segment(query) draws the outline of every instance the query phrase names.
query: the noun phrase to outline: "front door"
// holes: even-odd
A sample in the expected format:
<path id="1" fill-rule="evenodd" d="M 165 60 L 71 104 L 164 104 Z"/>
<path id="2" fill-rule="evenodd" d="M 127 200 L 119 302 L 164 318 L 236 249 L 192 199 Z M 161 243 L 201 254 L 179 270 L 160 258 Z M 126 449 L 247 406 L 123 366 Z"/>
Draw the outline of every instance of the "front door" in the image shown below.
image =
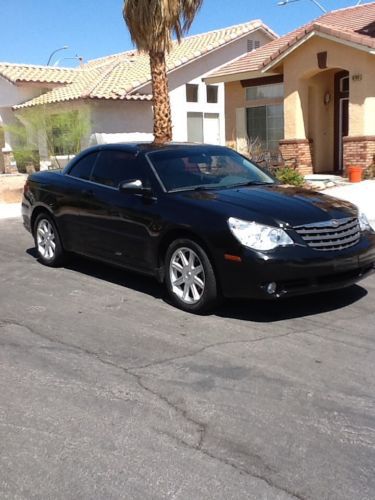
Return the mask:
<path id="1" fill-rule="evenodd" d="M 335 74 L 335 80 L 334 85 L 335 89 L 334 128 L 334 171 L 337 173 L 342 173 L 344 168 L 343 157 L 343 137 L 347 136 L 349 132 L 349 73 L 346 71 L 341 71 Z"/>

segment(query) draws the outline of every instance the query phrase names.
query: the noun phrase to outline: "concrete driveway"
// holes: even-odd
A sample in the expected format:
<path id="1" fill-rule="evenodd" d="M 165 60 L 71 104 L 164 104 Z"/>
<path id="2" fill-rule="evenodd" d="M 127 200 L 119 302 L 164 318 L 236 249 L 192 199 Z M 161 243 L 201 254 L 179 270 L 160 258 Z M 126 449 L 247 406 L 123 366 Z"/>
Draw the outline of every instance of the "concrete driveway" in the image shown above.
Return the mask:
<path id="1" fill-rule="evenodd" d="M 324 194 L 328 194 L 335 197 L 349 201 L 357 205 L 361 211 L 365 213 L 375 231 L 375 180 L 367 180 L 359 183 L 348 184 L 344 186 L 339 186 L 330 188 L 323 191 Z"/>
<path id="2" fill-rule="evenodd" d="M 349 290 L 274 304 L 242 302 L 229 303 L 212 316 L 192 316 L 170 307 L 163 299 L 163 291 L 154 281 L 79 259 L 60 269 L 48 269 L 35 261 L 31 239 L 17 219 L 0 222 L 0 498 L 5 499 L 255 499 L 338 499 L 373 500 L 375 496 L 375 305 L 375 281 L 373 277 Z"/>

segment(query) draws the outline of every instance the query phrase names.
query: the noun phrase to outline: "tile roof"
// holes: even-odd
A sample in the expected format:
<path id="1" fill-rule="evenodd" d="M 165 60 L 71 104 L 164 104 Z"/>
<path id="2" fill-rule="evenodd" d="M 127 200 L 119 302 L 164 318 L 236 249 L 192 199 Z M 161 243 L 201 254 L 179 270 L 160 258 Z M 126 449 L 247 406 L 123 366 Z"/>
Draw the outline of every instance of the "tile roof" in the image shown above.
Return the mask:
<path id="1" fill-rule="evenodd" d="M 73 82 L 77 73 L 77 69 L 52 67 L 46 66 L 27 65 L 8 63 L 0 63 L 0 75 L 12 83 L 30 82 L 37 83 L 44 83 L 67 84 Z"/>
<path id="2" fill-rule="evenodd" d="M 54 89 L 25 103 L 15 106 L 15 109 L 32 106 L 62 102 L 77 99 L 111 99 L 134 100 L 148 100 L 152 97 L 147 94 L 138 93 L 138 89 L 148 83 L 151 78 L 148 54 L 135 51 L 129 51 L 90 61 L 80 69 L 75 70 L 75 79 L 68 85 Z M 278 36 L 258 19 L 250 22 L 222 29 L 184 38 L 180 44 L 174 41 L 172 49 L 166 58 L 167 70 L 171 71 L 237 39 L 258 29 L 262 29 L 272 37 Z"/>
<path id="3" fill-rule="evenodd" d="M 320 32 L 327 35 L 371 49 L 375 47 L 374 29 L 375 11 L 375 2 L 333 11 L 325 14 L 314 21 L 299 28 L 277 39 L 272 41 L 256 50 L 240 57 L 208 75 L 212 78 L 224 77 L 229 75 L 263 70 L 275 60 L 280 57 L 291 47 L 296 43 L 314 32 Z"/>

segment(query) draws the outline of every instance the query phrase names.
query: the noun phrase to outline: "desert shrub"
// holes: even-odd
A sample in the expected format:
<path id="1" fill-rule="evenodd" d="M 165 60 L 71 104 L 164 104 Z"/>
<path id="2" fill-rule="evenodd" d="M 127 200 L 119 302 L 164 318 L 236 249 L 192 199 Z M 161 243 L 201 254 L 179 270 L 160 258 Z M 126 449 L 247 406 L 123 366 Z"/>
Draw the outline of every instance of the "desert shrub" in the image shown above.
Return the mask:
<path id="1" fill-rule="evenodd" d="M 367 167 L 364 171 L 363 176 L 364 179 L 375 179 L 375 155 L 374 155 L 372 164 Z"/>
<path id="2" fill-rule="evenodd" d="M 274 174 L 279 181 L 283 184 L 287 184 L 292 185 L 299 187 L 303 186 L 305 181 L 304 180 L 304 176 L 294 168 L 286 166 L 280 167 L 275 170 Z"/>
<path id="3" fill-rule="evenodd" d="M 35 170 L 39 170 L 39 164 L 40 160 L 38 151 L 30 149 L 15 149 L 13 153 L 17 166 L 18 171 L 21 173 L 26 173 L 26 166 L 30 164 L 34 166 Z"/>

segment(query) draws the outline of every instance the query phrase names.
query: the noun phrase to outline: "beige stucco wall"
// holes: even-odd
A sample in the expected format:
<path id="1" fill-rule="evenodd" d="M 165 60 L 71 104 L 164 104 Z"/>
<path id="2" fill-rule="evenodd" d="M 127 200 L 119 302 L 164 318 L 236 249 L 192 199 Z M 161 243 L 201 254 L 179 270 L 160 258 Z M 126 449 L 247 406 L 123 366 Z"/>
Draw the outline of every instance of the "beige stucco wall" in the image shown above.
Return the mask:
<path id="1" fill-rule="evenodd" d="M 309 96 L 309 87 L 312 77 L 323 71 L 318 68 L 317 61 L 317 53 L 327 51 L 327 69 L 345 70 L 349 71 L 350 78 L 349 125 L 349 136 L 355 136 L 369 134 L 375 134 L 375 121 L 370 118 L 374 110 L 375 86 L 375 56 L 349 46 L 316 36 L 304 43 L 286 58 L 283 65 L 285 92 L 284 110 L 285 116 L 285 139 L 296 139 L 307 138 L 308 126 L 306 122 Z M 362 79 L 354 82 L 351 77 L 357 74 L 362 75 Z"/>
<path id="2" fill-rule="evenodd" d="M 349 137 L 368 136 L 375 136 L 375 55 L 319 36 L 314 36 L 292 52 L 273 70 L 284 74 L 284 138 L 288 140 L 311 139 L 314 168 L 315 172 L 332 170 L 334 163 L 334 76 L 338 71 L 345 70 L 349 72 Z M 231 144 L 242 135 L 246 135 L 245 110 L 248 106 L 265 104 L 261 102 L 251 103 L 245 101 L 245 91 L 239 81 L 225 83 L 226 142 Z M 327 68 L 319 69 L 317 59 L 318 52 L 327 52 Z M 331 98 L 329 103 L 324 103 L 324 96 L 328 92 Z"/>

